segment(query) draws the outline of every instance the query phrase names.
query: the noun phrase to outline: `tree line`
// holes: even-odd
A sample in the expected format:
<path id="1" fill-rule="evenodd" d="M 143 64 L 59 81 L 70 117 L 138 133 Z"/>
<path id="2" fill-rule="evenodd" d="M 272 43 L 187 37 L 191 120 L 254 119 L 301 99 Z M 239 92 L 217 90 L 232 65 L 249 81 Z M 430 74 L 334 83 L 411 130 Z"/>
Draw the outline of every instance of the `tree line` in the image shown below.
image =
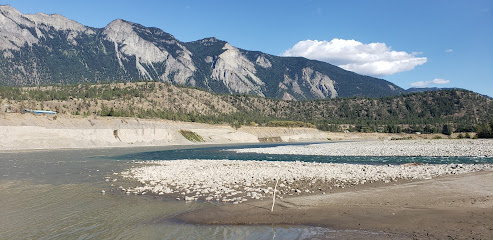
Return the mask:
<path id="1" fill-rule="evenodd" d="M 299 101 L 287 101 L 248 95 L 221 95 L 209 93 L 201 90 L 157 82 L 140 82 L 138 83 L 119 83 L 56 85 L 48 86 L 22 87 L 0 86 L 0 98 L 9 101 L 33 101 L 43 103 L 53 101 L 68 103 L 78 102 L 77 110 L 73 114 L 123 117 L 158 118 L 179 121 L 211 123 L 213 124 L 226 123 L 236 127 L 248 125 L 296 127 L 314 127 L 326 131 L 353 131 L 360 132 L 413 133 L 418 132 L 427 133 L 478 132 L 481 137 L 491 136 L 493 113 L 493 99 L 465 90 L 451 90 L 433 91 L 380 98 L 345 98 Z M 211 109 L 210 111 L 188 110 L 183 106 L 178 106 L 173 101 L 180 100 L 182 105 L 194 104 L 185 101 L 186 97 L 197 100 Z M 118 103 L 112 105 L 98 104 L 98 101 L 112 101 Z M 58 111 L 63 111 L 63 105 L 57 105 Z M 163 100 L 166 94 L 168 100 Z M 234 109 L 228 112 L 227 108 Z"/>

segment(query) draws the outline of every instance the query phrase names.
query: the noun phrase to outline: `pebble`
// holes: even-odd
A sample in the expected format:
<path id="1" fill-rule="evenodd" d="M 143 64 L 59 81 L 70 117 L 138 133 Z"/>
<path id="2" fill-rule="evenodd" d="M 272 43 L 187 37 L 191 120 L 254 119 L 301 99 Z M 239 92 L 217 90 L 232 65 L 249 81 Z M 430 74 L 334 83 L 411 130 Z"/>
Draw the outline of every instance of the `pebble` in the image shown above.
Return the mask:
<path id="1" fill-rule="evenodd" d="M 175 194 L 182 195 L 181 199 L 188 201 L 200 200 L 229 202 L 239 204 L 249 199 L 257 199 L 272 198 L 277 177 L 279 180 L 276 196 L 280 198 L 286 195 L 326 194 L 324 189 L 345 188 L 357 185 L 376 182 L 390 183 L 400 180 L 419 180 L 430 179 L 444 175 L 458 174 L 486 170 L 493 170 L 493 164 L 432 164 L 376 165 L 300 162 L 246 161 L 228 160 L 184 160 L 136 162 L 136 166 L 118 174 L 124 178 L 134 180 L 142 184 L 141 186 L 126 188 L 127 193 L 143 194 L 147 192 L 157 195 Z M 273 152 L 280 152 L 281 147 L 288 147 L 296 149 L 295 153 L 300 154 L 299 149 L 304 147 L 311 152 L 316 152 L 330 145 L 337 143 L 302 146 L 284 146 L 272 148 L 254 148 L 258 150 Z M 362 148 L 360 155 L 374 151 L 369 149 L 375 148 L 374 142 L 356 142 L 356 148 Z M 489 154 L 493 151 L 491 145 L 487 147 L 480 140 L 464 140 L 474 142 L 476 147 Z M 440 141 L 433 140 L 430 145 L 435 147 L 440 144 L 455 146 L 455 141 L 447 140 Z M 384 143 L 392 146 L 394 151 L 404 145 L 406 141 L 388 141 Z M 424 141 L 406 142 L 417 149 L 421 149 Z M 475 151 L 469 152 L 460 149 L 466 155 L 473 155 Z M 378 146 L 383 147 L 380 141 Z M 341 142 L 349 146 L 353 145 Z M 325 154 L 331 151 L 325 150 Z M 385 149 L 380 152 L 385 153 Z"/>
<path id="2" fill-rule="evenodd" d="M 262 148 L 245 148 L 228 150 L 240 153 L 282 154 L 307 155 L 340 156 L 430 156 L 434 157 L 447 156 L 480 157 L 493 156 L 493 139 L 437 139 L 433 140 L 410 140 L 380 141 L 333 142 L 329 143 L 294 146 L 282 146 Z"/>

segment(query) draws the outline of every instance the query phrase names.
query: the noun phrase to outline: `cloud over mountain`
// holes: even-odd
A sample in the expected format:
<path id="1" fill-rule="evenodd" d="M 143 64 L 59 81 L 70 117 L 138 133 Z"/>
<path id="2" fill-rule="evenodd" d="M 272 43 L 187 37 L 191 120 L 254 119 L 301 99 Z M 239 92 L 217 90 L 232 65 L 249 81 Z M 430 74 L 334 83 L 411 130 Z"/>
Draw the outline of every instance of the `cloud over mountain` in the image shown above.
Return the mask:
<path id="1" fill-rule="evenodd" d="M 291 48 L 285 51 L 282 56 L 299 56 L 311 59 L 327 62 L 338 66 L 346 70 L 356 72 L 360 74 L 375 76 L 383 76 L 411 70 L 418 66 L 427 62 L 427 57 L 417 57 L 418 53 L 409 53 L 402 51 L 395 51 L 384 43 L 373 43 L 365 44 L 355 40 L 348 40 L 335 38 L 330 41 L 306 40 L 298 42 Z"/>
<path id="2" fill-rule="evenodd" d="M 435 84 L 446 84 L 450 83 L 450 80 L 440 79 L 441 78 L 437 78 L 431 81 L 420 81 L 412 83 L 411 84 L 412 87 L 427 87 L 428 85 Z"/>

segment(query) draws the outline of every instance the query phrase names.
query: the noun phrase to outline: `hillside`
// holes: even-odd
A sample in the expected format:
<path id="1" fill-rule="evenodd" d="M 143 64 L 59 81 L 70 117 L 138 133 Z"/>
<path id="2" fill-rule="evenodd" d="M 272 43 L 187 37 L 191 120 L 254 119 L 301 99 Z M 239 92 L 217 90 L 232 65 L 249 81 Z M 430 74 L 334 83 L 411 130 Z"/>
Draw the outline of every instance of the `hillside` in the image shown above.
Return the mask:
<path id="1" fill-rule="evenodd" d="M 15 112 L 22 112 L 26 109 L 36 109 L 53 110 L 65 115 L 135 117 L 142 118 L 157 118 L 192 122 L 215 123 L 227 123 L 234 126 L 247 125 L 276 126 L 314 126 L 323 130 L 339 131 L 346 130 L 365 132 L 398 132 L 402 131 L 413 132 L 441 132 L 445 124 L 457 131 L 474 131 L 474 126 L 484 124 L 493 117 L 493 100 L 473 92 L 461 90 L 430 91 L 376 99 L 368 98 L 343 98 L 303 101 L 290 101 L 271 99 L 247 95 L 220 95 L 197 89 L 158 82 L 129 83 L 66 85 L 35 87 L 0 87 L 0 97 L 3 108 Z"/>
<path id="2" fill-rule="evenodd" d="M 192 42 L 183 42 L 160 29 L 149 27 L 119 19 L 113 21 L 103 28 L 88 27 L 60 15 L 34 14 L 23 14 L 10 6 L 0 6 L 0 85 L 21 86 L 115 82 L 130 82 L 150 80 L 197 87 L 221 94 L 245 94 L 289 100 L 321 99 L 328 98 L 361 96 L 366 97 L 378 97 L 396 95 L 406 92 L 405 90 L 385 80 L 356 74 L 327 63 L 294 57 L 279 57 L 255 51 L 249 51 L 235 47 L 224 41 L 212 37 Z"/>

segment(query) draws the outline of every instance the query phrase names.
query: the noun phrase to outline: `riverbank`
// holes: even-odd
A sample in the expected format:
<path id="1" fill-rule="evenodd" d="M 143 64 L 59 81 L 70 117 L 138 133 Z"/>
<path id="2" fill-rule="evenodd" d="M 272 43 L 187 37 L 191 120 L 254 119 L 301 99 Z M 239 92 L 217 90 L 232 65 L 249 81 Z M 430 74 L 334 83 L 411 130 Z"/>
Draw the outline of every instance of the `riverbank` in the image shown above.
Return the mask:
<path id="1" fill-rule="evenodd" d="M 123 147 L 150 146 L 189 145 L 214 144 L 251 143 L 257 143 L 274 139 L 281 142 L 313 141 L 327 141 L 327 133 L 311 128 L 254 127 L 244 127 L 237 129 L 227 125 L 215 125 L 185 122 L 179 122 L 155 119 L 120 118 L 112 117 L 89 117 L 54 115 L 41 115 L 10 113 L 1 113 L 0 118 L 0 151 L 17 150 L 48 149 L 79 148 Z M 187 138 L 183 132 L 192 132 L 200 141 Z"/>
<path id="2" fill-rule="evenodd" d="M 270 212 L 272 200 L 249 202 L 248 204 L 230 205 L 208 208 L 190 212 L 177 216 L 177 219 L 188 223 L 218 225 L 262 225 L 295 224 L 327 227 L 331 229 L 358 230 L 364 230 L 397 234 L 419 239 L 493 239 L 493 184 L 493 171 L 480 172 L 440 177 L 436 179 L 399 184 L 394 184 L 346 191 L 324 195 L 317 195 L 280 199 L 276 200 L 274 211 Z"/>
<path id="3" fill-rule="evenodd" d="M 232 144 L 270 142 L 325 142 L 329 140 L 337 141 L 342 140 L 360 141 L 365 140 L 385 140 L 406 138 L 432 138 L 433 136 L 410 134 L 357 133 L 325 132 L 312 128 L 265 127 L 251 126 L 243 126 L 237 129 L 227 125 L 216 125 L 187 122 L 180 122 L 157 119 L 147 119 L 108 117 L 55 115 L 40 115 L 13 113 L 0 113 L 0 151 L 44 149 L 87 148 L 155 146 L 216 144 Z M 183 132 L 191 132 L 197 138 L 187 139 Z"/>
<path id="4" fill-rule="evenodd" d="M 491 239 L 493 235 L 493 190 L 493 164 L 424 164 L 411 162 L 399 165 L 298 162 L 213 160 L 174 160 L 170 161 L 135 162 L 135 166 L 117 175 L 134 181 L 135 185 L 119 189 L 127 194 L 162 195 L 189 202 L 200 201 L 212 202 L 211 207 L 178 215 L 176 219 L 187 223 L 213 225 L 281 225 L 286 224 L 319 226 L 337 230 L 381 232 L 406 238 L 429 239 Z M 425 156 L 434 156 L 434 151 L 441 153 L 448 147 L 458 147 L 457 152 L 448 152 L 447 156 L 463 151 L 465 156 L 476 156 L 479 148 L 482 154 L 490 149 L 491 140 L 430 140 L 419 140 L 397 141 L 376 141 L 348 142 L 306 145 L 295 145 L 270 148 L 256 148 L 263 154 L 274 149 L 304 149 L 308 152 L 314 152 L 312 148 L 333 146 L 342 148 L 333 152 L 340 152 L 352 146 L 350 152 L 365 153 L 365 147 L 379 149 L 391 148 L 404 151 L 420 149 L 415 146 L 432 146 L 418 151 Z M 274 211 L 271 212 L 273 193 L 276 193 Z M 290 154 L 304 154 L 299 151 Z M 234 204 L 216 204 L 224 202 Z"/>

